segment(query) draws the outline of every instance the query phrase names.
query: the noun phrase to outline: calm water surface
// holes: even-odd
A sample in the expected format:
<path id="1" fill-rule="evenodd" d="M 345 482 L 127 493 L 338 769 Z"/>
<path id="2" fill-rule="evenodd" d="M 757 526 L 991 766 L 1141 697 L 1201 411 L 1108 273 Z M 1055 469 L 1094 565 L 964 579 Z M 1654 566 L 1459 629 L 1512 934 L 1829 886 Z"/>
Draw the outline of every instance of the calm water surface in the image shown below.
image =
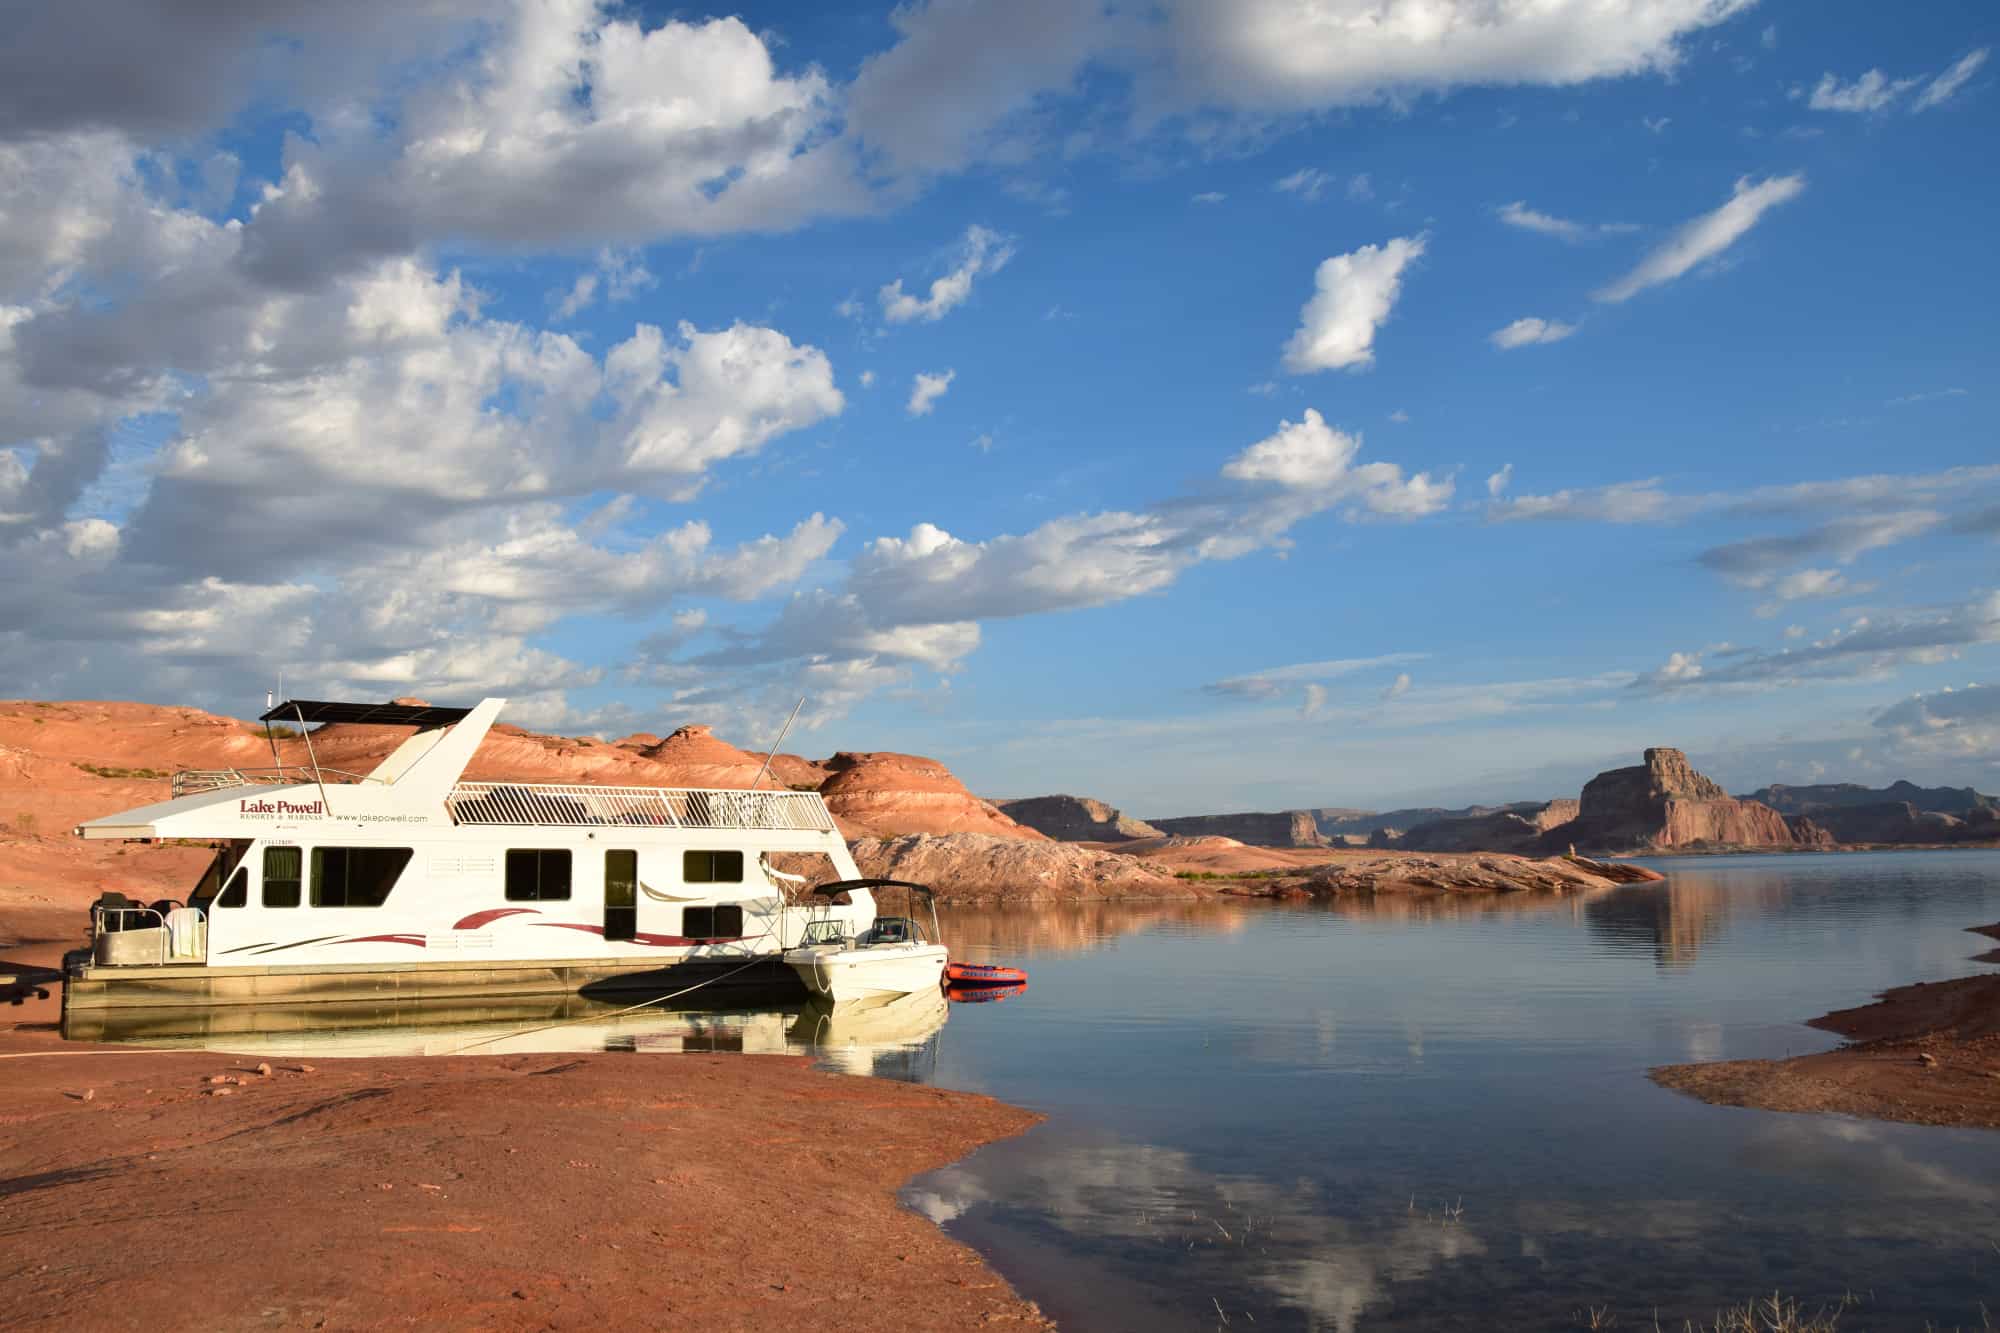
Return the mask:
<path id="1" fill-rule="evenodd" d="M 361 1055 L 575 1049 L 809 1051 L 830 1068 L 985 1092 L 1046 1113 L 1046 1124 L 911 1184 L 906 1201 L 974 1246 L 1069 1330 L 1570 1328 L 1584 1310 L 1610 1306 L 1624 1328 L 1670 1328 L 1777 1289 L 1814 1305 L 1860 1294 L 1841 1329 L 1983 1328 L 1981 1305 L 2000 1313 L 2000 1134 L 1712 1107 L 1651 1085 L 1644 1072 L 1657 1063 L 1801 1054 L 1836 1044 L 1802 1021 L 1906 982 L 1974 974 L 1991 942 L 1965 929 L 2000 919 L 2000 852 L 1693 858 L 1658 863 L 1671 879 L 1585 897 L 1387 899 L 1378 905 L 1120 904 L 949 913 L 944 925 L 956 957 L 1026 965 L 1031 988 L 998 1004 L 947 1006 L 933 994 L 860 1010 L 638 1010 L 568 999 L 446 1012 L 214 1011 L 184 1034 L 148 1027 L 100 1036 L 243 1051 Z"/>
<path id="2" fill-rule="evenodd" d="M 1089 906 L 1053 911 L 954 911 L 944 925 L 957 953 L 1029 966 L 1030 991 L 996 1006 L 956 1006 L 921 1077 L 1033 1107 L 1050 1117 L 1043 1127 L 914 1183 L 907 1200 L 987 1255 L 1021 1290 L 1072 1329 L 1234 1329 L 1566 1328 L 1585 1307 L 1613 1306 L 1624 1326 L 1672 1326 L 1777 1288 L 1813 1303 L 1861 1294 L 1843 1329 L 1982 1326 L 1981 1303 L 2000 1314 L 2000 1134 L 1711 1107 L 1648 1082 L 1653 1064 L 1805 1053 L 1838 1044 L 1801 1021 L 1906 982 L 1974 974 L 1991 942 L 1965 929 L 2000 918 L 2000 853 L 1944 852 L 1684 859 L 1658 863 L 1671 879 L 1582 899 L 1393 901 L 1378 909 L 1258 904 Z"/>

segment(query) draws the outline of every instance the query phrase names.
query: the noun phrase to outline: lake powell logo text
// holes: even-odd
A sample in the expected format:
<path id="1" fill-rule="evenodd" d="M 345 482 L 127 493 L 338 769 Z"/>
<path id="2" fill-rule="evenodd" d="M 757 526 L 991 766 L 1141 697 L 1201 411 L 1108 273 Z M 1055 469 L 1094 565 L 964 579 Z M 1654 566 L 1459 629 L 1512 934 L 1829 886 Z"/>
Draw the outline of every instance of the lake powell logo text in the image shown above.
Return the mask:
<path id="1" fill-rule="evenodd" d="M 281 799 L 244 799 L 239 801 L 239 814 L 274 817 L 291 816 L 307 816 L 318 817 L 324 814 L 323 801 L 317 800 L 310 802 L 293 802 Z"/>

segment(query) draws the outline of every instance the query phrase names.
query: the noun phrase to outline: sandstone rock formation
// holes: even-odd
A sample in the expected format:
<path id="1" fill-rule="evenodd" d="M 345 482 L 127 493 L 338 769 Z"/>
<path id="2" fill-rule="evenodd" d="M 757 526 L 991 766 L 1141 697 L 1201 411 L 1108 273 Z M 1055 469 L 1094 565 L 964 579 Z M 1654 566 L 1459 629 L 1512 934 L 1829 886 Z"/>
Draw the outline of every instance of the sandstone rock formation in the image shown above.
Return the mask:
<path id="1" fill-rule="evenodd" d="M 1482 815 L 1447 818 L 1413 826 L 1392 841 L 1371 839 L 1371 846 L 1390 845 L 1411 851 L 1497 851 L 1527 853 L 1539 849 L 1548 830 L 1576 819 L 1580 813 L 1580 801 L 1565 798 L 1539 804 L 1525 803 Z"/>
<path id="2" fill-rule="evenodd" d="M 979 833 L 1030 841 L 1046 841 L 1044 835 L 1011 819 L 990 803 L 973 796 L 941 763 L 923 757 L 887 752 L 840 752 L 825 762 L 831 773 L 819 790 L 848 837 L 863 834 L 888 837 L 916 833 Z"/>
<path id="3" fill-rule="evenodd" d="M 1280 847 L 1324 847 L 1326 841 L 1312 815 L 1303 809 L 1271 813 L 1261 812 L 1154 819 L 1147 821 L 1158 833 L 1182 836 L 1213 836 L 1228 837 L 1247 844 Z"/>
<path id="4" fill-rule="evenodd" d="M 1802 847 L 1830 848 L 1838 845 L 1838 840 L 1833 833 L 1808 815 L 1786 815 L 1785 821 L 1795 843 Z"/>
<path id="5" fill-rule="evenodd" d="M 1560 856 L 1539 859 L 1496 853 L 1466 855 L 1389 853 L 1342 856 L 1304 877 L 1274 881 L 1268 892 L 1326 898 L 1360 894 L 1566 892 L 1604 890 L 1620 883 L 1658 880 L 1664 877 L 1648 868 Z"/>
<path id="6" fill-rule="evenodd" d="M 973 832 L 858 839 L 850 847 L 862 874 L 913 881 L 932 886 L 943 900 L 1059 901 L 1092 898 L 1190 898 L 1199 892 L 1165 868 L 1134 857 L 1047 840 L 1033 841 Z"/>
<path id="7" fill-rule="evenodd" d="M 1600 773 L 1583 787 L 1578 818 L 1548 830 L 1542 843 L 1549 851 L 1568 846 L 1616 851 L 1644 851 L 1696 846 L 1790 846 L 1796 841 L 1783 816 L 1768 806 L 1731 797 L 1717 784 L 1695 771 L 1682 751 L 1662 747 L 1645 750 L 1643 764 Z"/>
<path id="8" fill-rule="evenodd" d="M 1938 811 L 1921 809 L 1909 802 L 1895 801 L 1823 808 L 1809 818 L 1841 843 L 1883 843 L 1887 844 L 1944 843 L 1997 836 L 1991 811 L 1970 811 L 1966 820 Z"/>
<path id="9" fill-rule="evenodd" d="M 1125 816 L 1118 810 L 1092 798 L 1058 794 L 1048 796 L 999 801 L 995 804 L 1010 818 L 1059 841 L 1098 842 L 1154 838 L 1162 835 L 1160 830 L 1142 821 Z"/>
<path id="10" fill-rule="evenodd" d="M 1981 793 L 1970 787 L 1924 788 L 1902 779 L 1885 788 L 1873 788 L 1851 783 L 1790 786 L 1775 783 L 1741 798 L 1767 804 L 1781 813 L 1814 815 L 1831 809 L 1905 802 L 1919 811 L 1932 811 L 1961 817 L 1980 809 L 2000 809 L 2000 798 Z"/>

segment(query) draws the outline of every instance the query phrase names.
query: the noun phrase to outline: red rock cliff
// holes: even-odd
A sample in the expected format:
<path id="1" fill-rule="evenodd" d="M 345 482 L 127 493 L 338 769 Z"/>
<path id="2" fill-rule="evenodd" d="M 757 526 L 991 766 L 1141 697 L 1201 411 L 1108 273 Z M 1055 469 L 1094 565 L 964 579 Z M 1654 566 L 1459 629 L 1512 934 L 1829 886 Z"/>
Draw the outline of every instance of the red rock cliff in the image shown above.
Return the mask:
<path id="1" fill-rule="evenodd" d="M 1581 848 L 1629 851 L 1705 845 L 1765 846 L 1793 844 L 1799 839 L 1780 813 L 1760 803 L 1731 798 L 1722 787 L 1695 771 L 1682 751 L 1662 747 L 1645 750 L 1644 764 L 1602 772 L 1583 787 L 1578 818 L 1548 831 L 1544 845 L 1557 850 L 1571 843 Z"/>

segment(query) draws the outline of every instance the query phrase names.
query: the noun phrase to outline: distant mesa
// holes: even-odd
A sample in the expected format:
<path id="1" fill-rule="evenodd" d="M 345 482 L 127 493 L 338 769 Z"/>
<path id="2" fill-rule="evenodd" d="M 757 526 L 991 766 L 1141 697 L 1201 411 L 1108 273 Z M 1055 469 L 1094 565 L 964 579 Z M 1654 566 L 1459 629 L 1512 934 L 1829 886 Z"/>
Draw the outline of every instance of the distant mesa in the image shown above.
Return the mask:
<path id="1" fill-rule="evenodd" d="M 1418 824 L 1397 836 L 1371 837 L 1370 845 L 1429 852 L 1501 851 L 1527 855 L 1546 849 L 1548 831 L 1576 820 L 1582 811 L 1580 801 L 1567 798 L 1538 803 L 1524 802 L 1486 813 L 1449 816 Z M 1393 835 L 1395 831 L 1384 828 L 1379 834 Z"/>
<path id="2" fill-rule="evenodd" d="M 1848 783 L 1795 786 L 1775 784 L 1760 789 L 1741 799 L 1758 801 L 1788 815 L 1817 815 L 1838 809 L 1897 803 L 1906 803 L 1921 811 L 1938 812 L 1963 818 L 1976 811 L 2000 809 L 2000 797 L 1982 794 L 1971 788 L 1923 788 L 1902 779 L 1883 789 Z"/>
<path id="3" fill-rule="evenodd" d="M 1152 819 L 1147 822 L 1161 834 L 1190 837 L 1224 837 L 1255 846 L 1278 847 L 1324 847 L 1328 842 L 1311 812 L 1298 810 Z"/>
<path id="4" fill-rule="evenodd" d="M 1095 799 L 1064 794 L 995 802 L 998 808 L 1015 821 L 1058 841 L 1081 842 L 1112 842 L 1163 837 L 1162 831 L 1150 824 L 1123 815 L 1121 811 Z"/>
<path id="5" fill-rule="evenodd" d="M 1696 771 L 1682 750 L 1659 747 L 1645 750 L 1643 764 L 1602 772 L 1584 785 L 1576 818 L 1550 828 L 1543 836 L 1544 846 L 1554 850 L 1570 845 L 1597 850 L 1632 852 L 1698 846 L 1793 846 L 1798 840 L 1782 814 L 1769 806 L 1732 797 L 1719 785 Z"/>

